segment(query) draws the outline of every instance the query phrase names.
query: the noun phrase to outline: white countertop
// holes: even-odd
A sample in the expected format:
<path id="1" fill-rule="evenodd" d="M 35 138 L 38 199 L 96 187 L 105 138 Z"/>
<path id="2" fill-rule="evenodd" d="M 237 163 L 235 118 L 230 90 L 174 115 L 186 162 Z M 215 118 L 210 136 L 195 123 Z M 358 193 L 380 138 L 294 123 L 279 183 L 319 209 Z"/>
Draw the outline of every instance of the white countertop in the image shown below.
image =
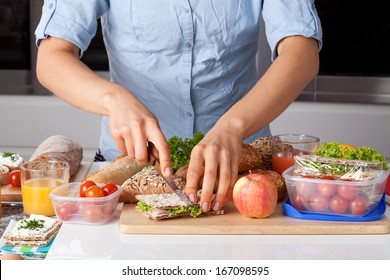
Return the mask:
<path id="1" fill-rule="evenodd" d="M 73 224 L 63 224 L 46 258 L 47 260 L 82 259 L 150 260 L 156 259 L 169 260 L 179 259 L 184 260 L 200 260 L 204 259 L 215 260 L 240 260 L 244 259 L 253 260 L 259 259 L 270 260 L 287 260 L 291 259 L 304 260 L 328 260 L 332 259 L 355 260 L 390 260 L 390 234 L 376 235 L 154 235 L 122 234 L 119 230 L 119 220 L 122 204 L 119 203 L 115 217 L 107 224 L 96 226 Z M 390 220 L 390 207 L 387 205 L 386 215 Z"/>

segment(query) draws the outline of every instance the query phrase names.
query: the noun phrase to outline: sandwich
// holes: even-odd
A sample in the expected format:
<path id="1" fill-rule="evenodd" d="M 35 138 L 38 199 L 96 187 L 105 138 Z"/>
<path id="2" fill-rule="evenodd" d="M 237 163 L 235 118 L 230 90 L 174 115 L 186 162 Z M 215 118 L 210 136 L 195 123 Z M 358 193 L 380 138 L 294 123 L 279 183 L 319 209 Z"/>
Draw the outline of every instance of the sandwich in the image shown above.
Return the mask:
<path id="1" fill-rule="evenodd" d="M 159 220 L 177 218 L 189 217 L 212 216 L 224 214 L 224 210 L 223 209 L 216 211 L 212 210 L 207 212 L 203 212 L 201 208 L 197 203 L 191 206 L 187 206 L 175 193 L 165 193 L 163 194 L 135 195 L 138 202 L 136 206 L 136 210 L 144 215 L 148 218 L 152 220 Z"/>
<path id="2" fill-rule="evenodd" d="M 37 215 L 33 214 L 28 218 L 24 218 L 16 222 L 11 229 L 6 232 L 3 236 L 3 241 L 5 245 L 16 246 L 29 246 L 33 247 L 44 246 L 48 245 L 51 242 L 58 232 L 62 224 L 55 219 L 47 217 L 42 215 Z"/>

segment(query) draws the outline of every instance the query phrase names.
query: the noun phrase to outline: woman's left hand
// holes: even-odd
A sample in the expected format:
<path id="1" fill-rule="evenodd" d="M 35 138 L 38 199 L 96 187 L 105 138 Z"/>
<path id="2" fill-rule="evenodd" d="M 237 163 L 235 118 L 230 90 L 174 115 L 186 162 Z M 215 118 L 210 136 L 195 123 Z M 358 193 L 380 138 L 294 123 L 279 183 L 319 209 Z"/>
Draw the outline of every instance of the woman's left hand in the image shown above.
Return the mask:
<path id="1" fill-rule="evenodd" d="M 187 173 L 186 194 L 192 202 L 197 202 L 197 192 L 198 186 L 202 185 L 202 190 L 199 204 L 204 212 L 211 210 L 220 210 L 224 203 L 231 198 L 234 185 L 237 179 L 238 173 L 238 167 L 242 149 L 242 139 L 239 137 L 221 129 L 219 130 L 214 128 L 193 148 Z M 217 190 L 213 201 L 213 194 L 216 186 Z"/>

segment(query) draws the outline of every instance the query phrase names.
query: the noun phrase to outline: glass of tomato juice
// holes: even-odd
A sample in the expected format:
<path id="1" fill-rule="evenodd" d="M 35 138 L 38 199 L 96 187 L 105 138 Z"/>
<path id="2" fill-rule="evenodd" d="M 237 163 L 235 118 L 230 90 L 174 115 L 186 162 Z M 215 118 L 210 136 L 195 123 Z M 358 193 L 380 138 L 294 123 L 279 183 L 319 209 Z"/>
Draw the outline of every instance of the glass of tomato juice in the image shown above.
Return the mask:
<path id="1" fill-rule="evenodd" d="M 22 164 L 20 168 L 21 173 L 21 184 L 23 208 L 24 212 L 28 215 L 37 214 L 48 216 L 54 216 L 55 213 L 51 199 L 49 196 L 50 192 L 55 188 L 65 183 L 69 183 L 70 173 L 70 164 L 64 161 L 52 160 L 37 160 L 28 162 Z"/>
<path id="2" fill-rule="evenodd" d="M 282 175 L 285 170 L 294 165 L 295 161 L 293 156 L 298 155 L 312 154 L 318 149 L 320 140 L 318 137 L 309 135 L 301 134 L 280 134 L 272 137 L 272 170 Z"/>

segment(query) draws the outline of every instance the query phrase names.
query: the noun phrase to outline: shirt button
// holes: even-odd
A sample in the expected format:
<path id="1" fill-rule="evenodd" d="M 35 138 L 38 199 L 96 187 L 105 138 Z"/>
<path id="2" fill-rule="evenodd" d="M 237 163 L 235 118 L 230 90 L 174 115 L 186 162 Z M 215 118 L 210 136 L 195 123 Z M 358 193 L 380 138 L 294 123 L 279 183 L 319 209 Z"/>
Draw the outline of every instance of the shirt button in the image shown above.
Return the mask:
<path id="1" fill-rule="evenodd" d="M 189 79 L 183 79 L 183 83 L 188 84 L 190 82 Z"/>
<path id="2" fill-rule="evenodd" d="M 53 7 L 53 3 L 50 3 L 48 7 L 50 8 L 48 9 L 52 9 Z"/>
<path id="3" fill-rule="evenodd" d="M 191 112 L 187 112 L 187 114 L 186 114 L 188 118 L 192 118 L 193 114 Z"/>
<path id="4" fill-rule="evenodd" d="M 187 48 L 191 48 L 192 44 L 188 43 L 186 43 L 185 46 Z"/>
<path id="5" fill-rule="evenodd" d="M 185 8 L 184 11 L 185 13 L 189 13 L 189 9 L 187 8 Z"/>

